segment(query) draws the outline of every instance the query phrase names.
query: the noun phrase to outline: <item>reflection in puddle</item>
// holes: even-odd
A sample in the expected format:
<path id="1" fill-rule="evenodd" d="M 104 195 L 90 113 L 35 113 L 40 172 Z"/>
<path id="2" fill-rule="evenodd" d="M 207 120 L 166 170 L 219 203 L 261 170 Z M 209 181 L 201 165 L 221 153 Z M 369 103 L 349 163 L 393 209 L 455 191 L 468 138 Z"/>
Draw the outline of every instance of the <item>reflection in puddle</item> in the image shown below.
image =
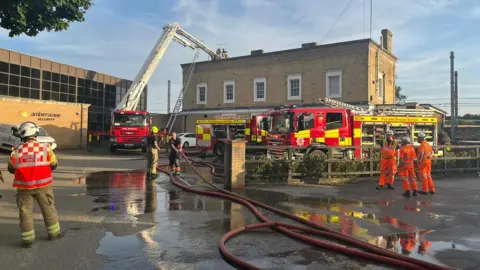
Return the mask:
<path id="1" fill-rule="evenodd" d="M 173 261 L 176 268 L 181 264 L 185 267 L 198 267 L 211 270 L 215 266 L 222 265 L 218 269 L 230 269 L 218 255 L 218 241 L 223 233 L 242 226 L 257 222 L 256 218 L 241 206 L 227 201 L 180 191 L 169 184 L 168 179 L 162 176 L 158 179 L 152 181 L 148 180 L 144 172 L 123 172 L 119 173 L 97 173 L 85 178 L 86 194 L 95 197 L 92 212 L 99 214 L 113 215 L 122 219 L 131 221 L 132 227 L 137 226 L 137 230 L 119 237 L 114 228 L 108 228 L 108 232 L 102 240 L 97 252 L 110 258 L 109 268 L 147 269 L 152 266 L 169 269 Z M 428 234 L 433 231 L 422 230 L 395 217 L 385 215 L 388 211 L 375 211 L 381 208 L 397 207 L 401 211 L 430 213 L 424 210 L 429 207 L 429 202 L 412 201 L 401 205 L 393 200 L 376 203 L 365 203 L 361 201 L 344 200 L 332 198 L 324 200 L 317 198 L 297 198 L 273 192 L 248 192 L 248 196 L 285 209 L 298 216 L 316 223 L 334 228 L 344 234 L 353 236 L 383 248 L 420 259 L 439 263 L 433 256 L 439 251 L 448 249 L 469 250 L 466 246 L 444 242 L 428 241 Z M 397 232 L 380 236 L 371 232 L 375 226 L 384 226 Z M 137 223 L 148 218 L 148 224 L 141 229 Z M 311 258 L 304 257 L 305 263 L 311 262 Z M 238 255 L 247 251 L 240 249 Z"/>

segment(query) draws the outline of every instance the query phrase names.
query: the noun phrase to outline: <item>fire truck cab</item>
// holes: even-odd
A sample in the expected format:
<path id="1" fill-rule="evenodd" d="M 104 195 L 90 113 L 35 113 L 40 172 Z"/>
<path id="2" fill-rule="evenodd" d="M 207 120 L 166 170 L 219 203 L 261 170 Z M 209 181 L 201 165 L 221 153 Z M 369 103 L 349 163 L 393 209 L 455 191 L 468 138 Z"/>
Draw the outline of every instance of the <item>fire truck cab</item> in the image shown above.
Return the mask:
<path id="1" fill-rule="evenodd" d="M 204 153 L 211 151 L 218 156 L 223 156 L 224 154 L 226 141 L 238 138 L 245 138 L 249 132 L 247 125 L 250 121 L 245 119 L 239 120 L 229 120 L 220 119 L 216 120 L 196 120 L 196 147 L 204 151 Z"/>

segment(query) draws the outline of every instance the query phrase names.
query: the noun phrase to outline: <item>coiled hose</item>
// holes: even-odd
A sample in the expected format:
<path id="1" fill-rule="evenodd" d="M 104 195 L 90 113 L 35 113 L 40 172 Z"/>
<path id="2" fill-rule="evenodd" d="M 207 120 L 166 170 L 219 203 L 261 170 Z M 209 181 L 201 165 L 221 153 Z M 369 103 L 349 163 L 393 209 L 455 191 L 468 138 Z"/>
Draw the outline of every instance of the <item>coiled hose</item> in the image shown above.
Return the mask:
<path id="1" fill-rule="evenodd" d="M 349 256 L 362 258 L 377 263 L 405 269 L 420 270 L 426 269 L 439 270 L 455 269 L 448 267 L 442 266 L 398 254 L 370 244 L 350 236 L 344 235 L 332 229 L 301 218 L 290 213 L 215 186 L 204 178 L 193 164 L 210 167 L 212 174 L 216 176 L 223 176 L 215 172 L 215 167 L 221 167 L 219 165 L 201 161 L 194 161 L 189 159 L 186 154 L 180 151 L 186 162 L 201 179 L 212 188 L 217 191 L 200 190 L 181 184 L 168 169 L 168 164 L 159 165 L 157 169 L 169 176 L 172 184 L 188 192 L 209 196 L 223 198 L 240 204 L 248 208 L 262 222 L 238 228 L 229 232 L 222 237 L 219 244 L 219 250 L 225 260 L 229 263 L 243 269 L 261 269 L 236 257 L 227 250 L 226 243 L 231 239 L 247 231 L 262 228 L 271 228 L 289 237 L 314 246 L 333 251 Z M 288 223 L 271 221 L 260 212 L 255 206 L 263 208 L 282 216 L 306 225 L 307 227 Z M 316 235 L 345 243 L 357 248 L 355 249 L 338 245 L 305 235 L 306 234 Z"/>

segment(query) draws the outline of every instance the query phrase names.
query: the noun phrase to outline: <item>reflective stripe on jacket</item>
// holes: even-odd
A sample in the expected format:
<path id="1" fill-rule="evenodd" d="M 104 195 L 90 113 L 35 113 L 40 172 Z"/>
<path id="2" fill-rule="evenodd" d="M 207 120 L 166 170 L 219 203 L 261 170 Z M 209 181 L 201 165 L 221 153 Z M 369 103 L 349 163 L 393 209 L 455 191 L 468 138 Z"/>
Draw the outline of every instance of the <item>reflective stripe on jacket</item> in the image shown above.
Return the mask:
<path id="1" fill-rule="evenodd" d="M 12 167 L 15 169 L 13 187 L 23 189 L 32 189 L 45 187 L 51 184 L 53 180 L 52 177 L 52 169 L 51 167 L 52 163 L 56 163 L 56 159 L 55 155 L 51 149 L 47 144 L 40 143 L 32 140 L 19 145 L 12 153 L 10 162 Z"/>
<path id="2" fill-rule="evenodd" d="M 391 141 L 390 144 L 387 140 L 383 140 L 383 145 L 381 149 L 381 157 L 387 159 L 394 159 L 396 158 L 396 154 L 397 142 L 396 140 Z"/>
<path id="3" fill-rule="evenodd" d="M 415 150 L 411 145 L 405 145 L 407 146 L 403 146 L 400 151 L 400 155 L 402 167 L 411 168 L 414 166 L 414 160 L 416 159 L 416 155 Z"/>
<path id="4" fill-rule="evenodd" d="M 417 155 L 419 163 L 427 163 L 431 162 L 431 159 L 433 155 L 433 150 L 431 146 L 428 142 L 424 140 L 420 145 L 420 146 L 418 149 L 418 155 Z"/>

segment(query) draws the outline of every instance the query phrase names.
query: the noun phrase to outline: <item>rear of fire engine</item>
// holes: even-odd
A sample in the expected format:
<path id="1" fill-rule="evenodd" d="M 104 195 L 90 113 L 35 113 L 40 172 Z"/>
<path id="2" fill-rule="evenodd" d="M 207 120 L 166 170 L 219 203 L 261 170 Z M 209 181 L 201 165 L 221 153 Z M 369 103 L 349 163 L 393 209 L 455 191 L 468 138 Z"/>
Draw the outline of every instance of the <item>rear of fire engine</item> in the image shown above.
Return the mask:
<path id="1" fill-rule="evenodd" d="M 205 154 L 211 151 L 218 156 L 224 156 L 226 141 L 239 138 L 246 139 L 247 134 L 250 132 L 247 128 L 247 123 L 250 121 L 246 119 L 234 120 L 219 119 L 215 120 L 196 120 L 196 147 L 202 150 Z"/>

